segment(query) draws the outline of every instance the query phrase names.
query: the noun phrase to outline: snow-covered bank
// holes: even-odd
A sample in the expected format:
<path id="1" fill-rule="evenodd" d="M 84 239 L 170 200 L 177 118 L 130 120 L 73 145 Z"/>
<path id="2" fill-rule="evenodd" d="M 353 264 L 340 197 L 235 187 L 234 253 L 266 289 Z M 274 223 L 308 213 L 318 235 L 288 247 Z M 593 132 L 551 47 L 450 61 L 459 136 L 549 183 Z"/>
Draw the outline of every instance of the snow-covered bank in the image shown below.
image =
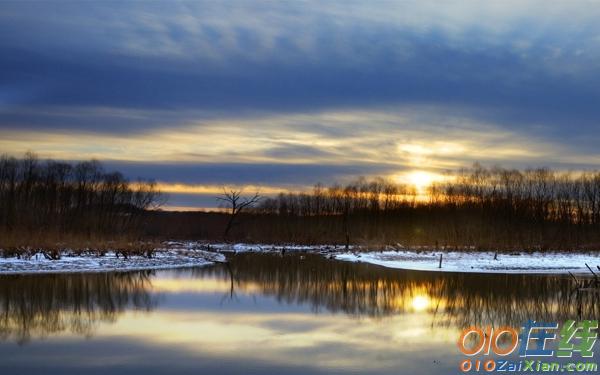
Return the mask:
<path id="1" fill-rule="evenodd" d="M 598 270 L 596 266 L 600 264 L 600 254 L 566 253 L 517 253 L 505 254 L 499 253 L 496 260 L 494 252 L 441 252 L 385 251 L 381 252 L 344 253 L 335 255 L 335 259 L 354 262 L 363 262 L 391 268 L 426 271 L 453 272 L 498 273 L 523 274 L 556 273 L 564 273 L 591 274 L 587 268 L 586 263 L 592 267 L 594 271 Z M 440 254 L 443 254 L 442 268 L 439 268 Z"/>
<path id="2" fill-rule="evenodd" d="M 46 259 L 42 254 L 36 254 L 29 259 L 21 259 L 14 257 L 0 258 L 0 274 L 56 273 L 79 272 L 98 272 L 143 270 L 177 268 L 204 266 L 225 260 L 224 255 L 193 249 L 161 249 L 156 251 L 152 258 L 137 256 L 131 256 L 127 258 L 119 257 L 113 252 L 108 252 L 102 256 L 94 254 L 72 255 L 67 252 L 61 255 L 61 259 L 53 260 Z"/>
<path id="3" fill-rule="evenodd" d="M 288 254 L 295 253 L 313 253 L 342 261 L 363 262 L 391 268 L 426 271 L 529 274 L 536 273 L 559 273 L 590 274 L 586 262 L 595 272 L 600 264 L 600 253 L 501 253 L 494 259 L 495 252 L 449 252 L 396 250 L 390 251 L 367 251 L 360 247 L 350 247 L 350 252 L 340 245 L 312 245 L 234 244 L 214 244 L 192 241 L 169 241 L 163 243 L 160 249 L 155 250 L 152 258 L 137 255 L 124 258 L 111 251 L 102 256 L 93 253 L 80 255 L 75 255 L 67 250 L 62 253 L 60 259 L 49 260 L 41 253 L 35 254 L 27 259 L 14 257 L 0 258 L 0 274 L 124 271 L 192 267 L 211 265 L 216 262 L 225 262 L 225 254 L 249 253 L 247 252 Z M 439 268 L 439 254 L 443 254 L 442 268 Z"/>
<path id="4" fill-rule="evenodd" d="M 538 273 L 558 273 L 591 274 L 587 268 L 586 263 L 596 271 L 600 261 L 600 253 L 566 253 L 562 252 L 536 253 L 515 252 L 508 254 L 499 252 L 495 260 L 496 252 L 443 252 L 442 268 L 439 268 L 439 260 L 441 252 L 398 250 L 378 252 L 362 251 L 360 247 L 350 247 L 350 252 L 346 252 L 344 246 L 334 245 L 314 245 L 310 246 L 296 245 L 241 244 L 213 244 L 210 248 L 215 251 L 240 253 L 247 252 L 302 252 L 319 253 L 338 260 L 369 263 L 394 268 L 411 270 L 453 272 L 532 274 Z M 198 246 L 191 242 L 189 246 Z"/>
<path id="5" fill-rule="evenodd" d="M 284 244 L 260 244 L 238 243 L 234 244 L 222 243 L 204 243 L 192 241 L 168 241 L 164 244 L 170 248 L 191 249 L 197 248 L 213 252 L 226 253 L 246 253 L 250 252 L 261 253 L 302 252 L 329 254 L 341 252 L 345 250 L 345 246 L 324 244 L 322 245 L 306 245 Z M 349 246 L 349 251 L 357 248 L 353 246 Z"/>
<path id="6" fill-rule="evenodd" d="M 62 251 L 59 259 L 47 259 L 42 252 L 18 258 L 14 257 L 0 258 L 0 274 L 60 273 L 75 272 L 103 272 L 179 268 L 203 266 L 226 261 L 225 253 L 233 253 L 258 252 L 262 253 L 275 252 L 279 253 L 292 252 L 309 252 L 327 254 L 334 253 L 344 248 L 333 245 L 312 246 L 294 245 L 250 244 L 228 244 L 222 243 L 212 244 L 194 241 L 168 241 L 163 243 L 162 248 L 154 251 L 152 258 L 135 255 L 131 255 L 126 258 L 114 251 L 109 251 L 101 256 L 93 251 L 77 255 L 69 250 Z"/>
<path id="7" fill-rule="evenodd" d="M 345 250 L 343 246 L 335 245 L 294 245 L 290 244 L 286 245 L 260 244 L 249 244 L 240 243 L 236 244 L 216 244 L 210 245 L 213 250 L 221 252 L 231 252 L 235 253 L 254 252 L 303 252 L 324 253 L 328 253 L 341 251 Z M 350 245 L 349 249 L 353 249 L 354 247 Z"/>

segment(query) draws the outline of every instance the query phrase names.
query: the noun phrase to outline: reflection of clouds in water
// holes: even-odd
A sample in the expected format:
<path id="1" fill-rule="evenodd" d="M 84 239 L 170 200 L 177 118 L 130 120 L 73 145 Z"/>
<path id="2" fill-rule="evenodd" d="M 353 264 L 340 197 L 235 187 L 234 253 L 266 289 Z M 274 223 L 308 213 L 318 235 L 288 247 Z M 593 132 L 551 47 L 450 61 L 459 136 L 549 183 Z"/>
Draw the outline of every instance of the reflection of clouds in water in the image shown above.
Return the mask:
<path id="1" fill-rule="evenodd" d="M 399 366 L 409 355 L 424 359 L 432 346 L 438 346 L 440 355 L 454 353 L 454 346 L 449 344 L 455 339 L 455 330 L 448 328 L 437 329 L 433 334 L 425 319 L 410 314 L 393 316 L 382 320 L 369 318 L 357 319 L 343 315 L 282 313 L 210 312 L 169 312 L 157 311 L 153 314 L 141 316 L 125 313 L 116 324 L 102 328 L 102 336 L 124 336 L 156 345 L 180 349 L 192 353 L 207 353 L 219 357 L 251 358 L 255 360 L 272 361 L 288 364 L 302 365 L 308 363 L 316 364 L 320 367 L 374 369 L 390 366 Z M 370 362 L 374 352 L 381 359 L 376 362 Z"/>
<path id="2" fill-rule="evenodd" d="M 69 332 L 85 335 L 95 333 L 98 322 L 109 322 L 124 330 L 123 319 L 131 325 L 132 334 L 141 335 L 141 324 L 149 336 L 155 337 L 158 332 L 170 339 L 191 340 L 184 322 L 190 323 L 189 329 L 199 335 L 203 332 L 231 347 L 231 340 L 249 339 L 255 345 L 271 341 L 278 335 L 284 335 L 292 340 L 281 345 L 309 346 L 332 340 L 337 342 L 336 330 L 348 331 L 368 330 L 379 325 L 393 328 L 377 334 L 380 340 L 395 338 L 410 338 L 411 343 L 418 343 L 418 337 L 447 332 L 447 337 L 460 328 L 474 324 L 517 325 L 528 319 L 559 321 L 580 316 L 598 316 L 598 308 L 590 293 L 574 293 L 572 280 L 564 277 L 544 276 L 453 274 L 406 272 L 368 265 L 331 261 L 317 255 L 306 254 L 302 259 L 296 255 L 281 256 L 274 255 L 242 254 L 231 258 L 230 271 L 225 266 L 151 273 L 131 273 L 5 277 L 0 279 L 0 322 L 4 339 L 28 340 L 32 337 L 53 335 Z M 155 311 L 148 315 L 136 315 L 136 320 L 128 320 L 130 309 Z M 174 321 L 184 324 L 176 329 L 166 316 L 172 316 Z M 354 321 L 356 325 L 342 326 L 346 321 Z M 103 326 L 100 335 L 112 329 Z M 312 342 L 305 332 L 312 332 Z M 341 340 L 350 345 L 353 340 Z"/>
<path id="3" fill-rule="evenodd" d="M 63 361 L 49 360 L 39 350 L 64 358 L 71 356 L 72 368 L 85 369 L 96 366 L 113 370 L 137 368 L 146 374 L 213 368 L 217 364 L 228 373 L 244 373 L 252 369 L 259 373 L 293 373 L 295 368 L 307 373 L 360 371 L 371 373 L 448 373 L 455 370 L 460 358 L 455 344 L 462 326 L 476 324 L 521 324 L 524 319 L 535 318 L 560 321 L 577 316 L 576 296 L 569 294 L 572 280 L 560 277 L 422 273 L 393 270 L 369 265 L 332 261 L 317 255 L 275 255 L 241 254 L 232 258 L 229 269 L 224 266 L 159 272 L 40 276 L 0 278 L 0 308 L 9 318 L 2 321 L 5 340 L 45 337 L 50 341 L 23 346 L 8 362 L 0 363 L 0 369 L 23 368 L 25 361 L 33 366 L 54 366 L 59 373 L 68 374 Z M 597 316 L 597 306 L 583 296 L 582 315 Z M 105 344 L 92 359 L 84 352 L 99 341 Z M 74 349 L 72 343 L 82 343 L 80 335 L 93 335 L 93 339 Z M 79 329 L 84 321 L 90 329 Z M 0 342 L 0 350 L 8 344 Z"/>

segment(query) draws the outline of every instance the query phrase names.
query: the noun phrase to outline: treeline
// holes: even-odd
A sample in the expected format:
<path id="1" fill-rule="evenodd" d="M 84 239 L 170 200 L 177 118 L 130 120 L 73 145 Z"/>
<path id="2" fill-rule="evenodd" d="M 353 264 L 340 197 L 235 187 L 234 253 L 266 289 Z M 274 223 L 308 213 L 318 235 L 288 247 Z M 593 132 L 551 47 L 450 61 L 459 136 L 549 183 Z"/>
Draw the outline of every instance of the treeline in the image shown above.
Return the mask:
<path id="1" fill-rule="evenodd" d="M 347 185 L 315 186 L 312 192 L 295 194 L 290 193 L 264 199 L 255 208 L 246 225 L 238 230 L 238 235 L 261 240 L 271 238 L 294 240 L 298 242 L 315 242 L 401 244 L 406 246 L 465 247 L 504 249 L 580 249 L 600 247 L 600 172 L 572 173 L 557 172 L 545 168 L 521 170 L 476 166 L 462 170 L 453 178 L 430 187 L 427 192 L 420 192 L 411 187 L 379 178 L 372 180 L 360 179 Z"/>
<path id="2" fill-rule="evenodd" d="M 59 239 L 65 236 L 79 236 L 83 238 L 97 238 L 135 235 L 143 230 L 142 223 L 144 210 L 155 207 L 160 201 L 161 196 L 154 183 L 142 181 L 130 182 L 120 172 L 106 171 L 100 162 L 95 160 L 72 163 L 51 160 L 41 161 L 32 152 L 19 159 L 5 155 L 0 156 L 0 232 L 4 239 L 19 236 L 20 245 L 27 245 L 23 238 L 34 236 Z"/>
<path id="3" fill-rule="evenodd" d="M 380 178 L 369 180 L 362 178 L 345 185 L 316 185 L 311 192 L 287 193 L 265 198 L 237 213 L 233 226 L 230 214 L 193 212 L 182 213 L 155 211 L 164 200 L 154 183 L 141 181 L 130 182 L 120 172 L 106 171 L 98 160 L 70 163 L 50 160 L 44 161 L 29 153 L 21 159 L 0 155 L 0 245 L 6 245 L 11 237 L 15 245 L 26 245 L 30 239 L 47 239 L 55 242 L 69 236 L 90 240 L 115 239 L 149 240 L 174 238 L 216 241 L 223 241 L 225 228 L 232 227 L 226 233 L 227 241 L 278 243 L 396 246 L 456 249 L 465 248 L 504 250 L 583 250 L 600 248 L 600 172 L 570 173 L 541 169 L 518 170 L 476 165 L 432 186 L 426 191 Z"/>

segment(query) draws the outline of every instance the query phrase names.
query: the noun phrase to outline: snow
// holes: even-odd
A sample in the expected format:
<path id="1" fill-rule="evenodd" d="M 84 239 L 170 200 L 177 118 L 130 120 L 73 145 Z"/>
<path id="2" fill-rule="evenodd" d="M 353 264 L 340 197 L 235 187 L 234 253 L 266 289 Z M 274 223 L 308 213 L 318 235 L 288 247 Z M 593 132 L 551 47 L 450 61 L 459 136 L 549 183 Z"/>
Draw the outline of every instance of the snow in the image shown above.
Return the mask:
<path id="1" fill-rule="evenodd" d="M 5 258 L 0 258 L 0 274 L 54 273 L 83 272 L 127 271 L 178 268 L 205 266 L 225 261 L 225 257 L 221 254 L 212 253 L 200 250 L 164 249 L 158 249 L 151 259 L 140 256 L 131 256 L 126 259 L 121 256 L 117 258 L 115 252 L 107 252 L 103 257 L 94 254 L 72 255 L 68 251 L 62 254 L 59 260 L 48 260 L 40 253 L 34 255 L 29 259 L 19 259 L 15 257 Z"/>
<path id="2" fill-rule="evenodd" d="M 152 258 L 148 258 L 140 256 L 132 256 L 128 258 L 118 257 L 114 251 L 110 251 L 101 257 L 94 253 L 78 255 L 74 255 L 72 251 L 67 250 L 62 253 L 60 259 L 54 260 L 46 259 L 41 252 L 33 255 L 30 259 L 21 259 L 14 257 L 0 258 L 0 274 L 54 273 L 126 271 L 193 267 L 210 265 L 216 262 L 225 262 L 225 253 L 265 252 L 310 252 L 326 254 L 336 253 L 344 248 L 333 245 L 308 246 L 298 245 L 248 244 L 228 244 L 222 243 L 212 244 L 194 241 L 167 241 L 163 243 L 164 248 L 157 249 Z"/>
<path id="3" fill-rule="evenodd" d="M 595 271 L 600 263 L 600 253 L 562 253 L 558 252 L 542 253 L 499 253 L 496 261 L 493 252 L 456 252 L 393 250 L 378 251 L 368 251 L 359 247 L 351 247 L 347 252 L 343 246 L 329 245 L 299 245 L 247 244 L 243 243 L 231 244 L 218 243 L 214 244 L 192 241 L 166 241 L 163 248 L 156 250 L 152 259 L 134 255 L 126 259 L 119 257 L 113 252 L 107 252 L 103 257 L 92 254 L 74 255 L 68 251 L 64 252 L 59 260 L 48 260 L 40 252 L 29 259 L 0 258 L 0 274 L 125 271 L 205 266 L 226 261 L 223 253 L 274 252 L 287 252 L 314 253 L 342 261 L 361 262 L 392 268 L 426 271 L 456 272 L 529 274 L 536 273 L 558 273 L 591 274 L 584 264 L 590 265 Z M 442 269 L 438 268 L 440 254 L 443 254 Z"/>
<path id="4" fill-rule="evenodd" d="M 283 251 L 298 252 L 312 252 L 335 251 L 342 248 L 335 245 L 314 245 L 310 246 L 304 245 L 274 245 L 262 244 L 256 245 L 239 243 L 232 246 L 230 251 L 239 252 L 279 252 Z M 224 247 L 223 251 L 227 251 L 227 247 Z"/>
<path id="5" fill-rule="evenodd" d="M 494 259 L 495 252 L 420 252 L 403 250 L 399 251 L 344 253 L 335 255 L 335 259 L 353 262 L 363 262 L 391 268 L 425 271 L 456 272 L 491 273 L 532 274 L 560 273 L 591 274 L 585 264 L 587 263 L 594 271 L 598 270 L 596 266 L 600 264 L 600 253 L 562 253 L 558 252 L 540 253 L 512 253 L 508 254 L 498 253 L 497 260 Z M 443 254 L 442 268 L 439 268 L 439 262 L 440 254 Z"/>
<path id="6" fill-rule="evenodd" d="M 219 244 L 210 244 L 210 249 L 214 251 L 229 253 L 261 252 L 265 253 L 270 252 L 279 252 L 283 251 L 290 252 L 304 252 L 325 253 L 342 251 L 345 247 L 337 245 L 299 245 L 289 244 L 285 245 L 263 244 L 249 244 L 245 243 L 229 244 L 217 243 Z M 193 242 L 186 243 L 177 243 L 184 246 L 198 246 Z M 354 249 L 351 245 L 348 249 Z M 169 242 L 172 244 L 177 242 Z"/>

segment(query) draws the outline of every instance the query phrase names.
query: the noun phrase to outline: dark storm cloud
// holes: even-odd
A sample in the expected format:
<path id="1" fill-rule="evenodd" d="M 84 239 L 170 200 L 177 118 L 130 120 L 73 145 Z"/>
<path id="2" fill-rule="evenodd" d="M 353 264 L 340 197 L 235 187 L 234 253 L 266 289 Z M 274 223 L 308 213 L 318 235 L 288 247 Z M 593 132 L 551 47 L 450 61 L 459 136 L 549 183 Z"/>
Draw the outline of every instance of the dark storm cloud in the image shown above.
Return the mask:
<path id="1" fill-rule="evenodd" d="M 335 157 L 335 153 L 319 148 L 311 146 L 299 145 L 284 145 L 276 147 L 266 150 L 263 154 L 266 156 L 276 158 L 325 158 L 331 158 Z"/>
<path id="2" fill-rule="evenodd" d="M 62 128 L 89 131 L 123 132 L 176 125 L 195 118 L 181 118 L 180 110 L 202 110 L 233 116 L 249 111 L 300 112 L 330 108 L 347 108 L 424 103 L 465 108 L 474 117 L 499 123 L 511 129 L 538 131 L 541 124 L 549 136 L 559 137 L 571 134 L 573 124 L 582 132 L 594 130 L 600 117 L 600 83 L 588 38 L 579 38 L 598 29 L 587 22 L 577 29 L 567 22 L 564 32 L 572 38 L 559 37 L 559 32 L 543 28 L 541 36 L 532 37 L 528 27 L 539 33 L 542 24 L 551 20 L 543 11 L 538 16 L 515 14 L 526 20 L 512 23 L 510 31 L 498 36 L 472 22 L 455 25 L 464 32 L 457 38 L 433 20 L 425 19 L 423 28 L 405 24 L 404 18 L 395 22 L 393 10 L 387 19 L 379 14 L 357 19 L 331 5 L 309 11 L 292 4 L 269 7 L 264 4 L 252 8 L 240 3 L 230 3 L 241 10 L 231 16 L 227 8 L 208 3 L 181 4 L 171 7 L 164 3 L 152 3 L 144 7 L 132 3 L 84 6 L 71 3 L 2 3 L 0 44 L 1 98 L 0 126 L 7 128 L 55 129 Z M 106 119 L 91 108 L 170 110 L 160 121 L 145 118 L 129 121 L 117 118 Z M 85 118 L 66 120 L 54 111 L 39 112 L 35 109 L 51 107 L 90 109 Z M 266 9 L 274 13 L 248 25 L 246 18 L 257 17 Z M 287 12 L 284 20 L 290 20 L 289 29 L 275 22 Z M 531 44 L 524 50 L 514 46 L 522 38 Z M 216 23 L 217 16 L 230 17 Z M 382 2 L 373 7 L 386 8 Z M 301 47 L 305 39 L 310 47 Z"/>
<path id="3" fill-rule="evenodd" d="M 381 174 L 386 174 L 392 171 L 398 171 L 399 167 L 383 164 L 355 164 L 351 165 L 315 164 L 274 164 L 218 163 L 205 163 L 201 164 L 183 163 L 151 163 L 117 162 L 105 162 L 106 169 L 116 169 L 133 178 L 152 179 L 158 179 L 162 182 L 190 184 L 222 184 L 241 185 L 245 184 L 287 186 L 310 185 L 320 182 L 329 183 L 362 175 Z"/>
<path id="4" fill-rule="evenodd" d="M 212 118 L 221 114 L 237 116 L 249 111 L 298 112 L 335 108 L 368 107 L 395 104 L 400 106 L 418 103 L 430 103 L 469 109 L 472 116 L 522 129 L 523 124 L 543 124 L 559 136 L 571 131 L 573 123 L 584 131 L 596 128 L 600 114 L 600 92 L 597 77 L 554 77 L 511 54 L 485 51 L 474 53 L 452 50 L 434 39 L 415 42 L 413 51 L 416 55 L 398 65 L 382 56 L 374 56 L 366 70 L 361 66 L 340 67 L 326 61 L 315 66 L 307 65 L 279 66 L 268 61 L 258 64 L 242 60 L 230 62 L 227 73 L 217 73 L 200 65 L 186 64 L 177 71 L 162 71 L 159 66 L 170 62 L 150 57 L 149 68 L 139 69 L 146 63 L 145 59 L 136 63 L 113 56 L 99 56 L 97 61 L 84 65 L 80 62 L 68 62 L 13 50 L 0 53 L 4 102 L 0 114 L 1 127 L 44 129 L 66 128 L 71 129 L 116 132 L 177 125 L 197 118 L 183 118 L 178 110 L 198 110 L 213 111 Z M 168 111 L 160 121 L 143 117 L 136 119 L 119 118 L 117 114 L 101 114 L 91 109 L 96 107 L 153 111 L 159 109 Z M 70 107 L 81 108 L 83 118 L 66 118 L 55 111 L 40 112 L 37 108 Z"/>

